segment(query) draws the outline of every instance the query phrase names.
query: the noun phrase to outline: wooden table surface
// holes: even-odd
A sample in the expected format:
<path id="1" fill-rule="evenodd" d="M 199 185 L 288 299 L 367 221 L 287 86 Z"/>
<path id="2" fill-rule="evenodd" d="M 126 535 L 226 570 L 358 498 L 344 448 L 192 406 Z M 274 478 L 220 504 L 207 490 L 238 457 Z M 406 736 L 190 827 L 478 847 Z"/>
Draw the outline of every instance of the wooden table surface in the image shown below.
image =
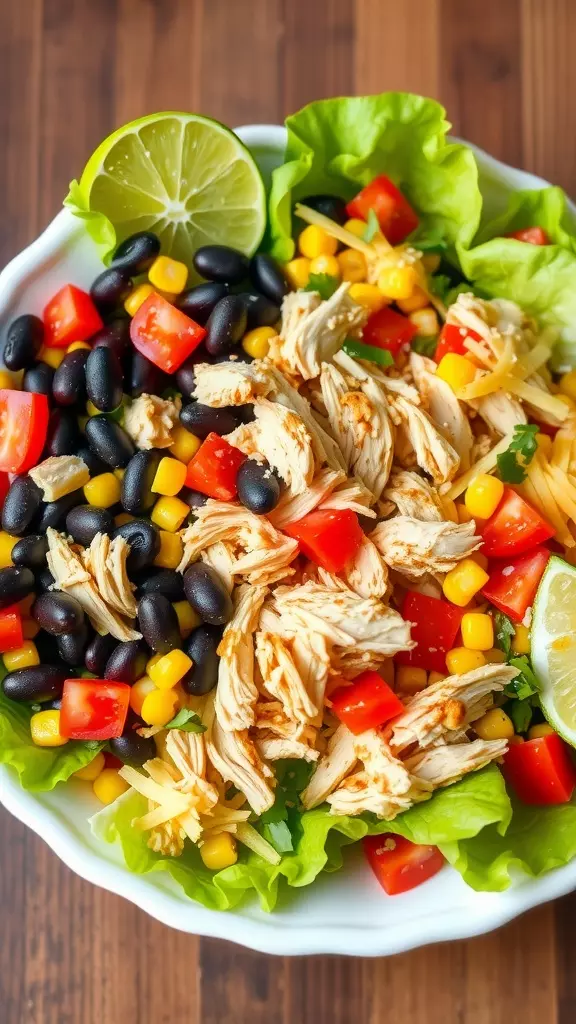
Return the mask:
<path id="1" fill-rule="evenodd" d="M 576 138 L 573 98 L 576 86 L 576 3 L 572 0 L 3 0 L 0 4 L 0 192 L 1 198 L 0 257 L 2 264 L 36 236 L 58 210 L 67 187 L 97 143 L 118 125 L 151 111 L 166 109 L 199 110 L 229 123 L 276 122 L 316 97 L 407 88 L 437 97 L 447 106 L 455 131 L 504 160 L 533 171 L 575 192 Z M 86 884 L 67 870 L 37 837 L 2 811 L 0 817 L 0 1023 L 10 1024 L 229 1024 L 378 1024 L 387 1018 L 399 1024 L 572 1024 L 576 1019 L 576 896 L 539 909 L 489 937 L 432 947 L 386 960 L 361 960 L 338 957 L 272 958 L 217 941 L 196 939 L 166 929 L 126 902 Z"/>

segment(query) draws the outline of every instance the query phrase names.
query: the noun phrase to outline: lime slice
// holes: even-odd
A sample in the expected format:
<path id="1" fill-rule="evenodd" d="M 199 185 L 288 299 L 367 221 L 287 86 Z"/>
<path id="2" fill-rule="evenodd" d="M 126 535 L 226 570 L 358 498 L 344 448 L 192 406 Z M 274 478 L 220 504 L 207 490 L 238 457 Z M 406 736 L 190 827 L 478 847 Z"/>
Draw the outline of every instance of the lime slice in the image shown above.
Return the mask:
<path id="1" fill-rule="evenodd" d="M 531 654 L 533 666 L 541 685 L 540 696 L 543 710 L 549 722 L 569 744 L 576 746 L 576 568 L 556 556 L 552 556 L 540 584 L 535 600 L 531 630 Z"/>
<path id="2" fill-rule="evenodd" d="M 88 162 L 81 177 L 80 186 L 90 210 L 102 213 L 114 224 L 118 243 L 138 230 L 151 230 L 161 238 L 163 252 L 190 265 L 196 249 L 205 244 L 227 244 L 250 256 L 257 248 L 266 226 L 266 206 L 264 185 L 258 169 L 249 151 L 233 132 L 214 120 L 194 114 L 164 112 L 146 116 L 121 127 L 101 143 Z"/>

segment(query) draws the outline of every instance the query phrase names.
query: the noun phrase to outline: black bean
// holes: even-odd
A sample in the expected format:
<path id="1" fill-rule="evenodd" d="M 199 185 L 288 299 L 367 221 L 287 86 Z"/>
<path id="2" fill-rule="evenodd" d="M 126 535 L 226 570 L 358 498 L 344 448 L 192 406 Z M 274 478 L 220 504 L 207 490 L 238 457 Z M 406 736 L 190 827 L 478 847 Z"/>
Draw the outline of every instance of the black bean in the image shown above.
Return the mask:
<path id="1" fill-rule="evenodd" d="M 263 295 L 253 292 L 240 293 L 247 309 L 247 328 L 250 330 L 258 327 L 267 326 L 274 326 L 278 323 L 281 313 L 280 307 Z"/>
<path id="2" fill-rule="evenodd" d="M 192 509 L 199 508 L 206 504 L 208 497 L 200 492 L 189 488 L 183 488 L 178 496 L 182 500 Z"/>
<path id="3" fill-rule="evenodd" d="M 222 636 L 222 630 L 218 627 L 207 625 L 201 625 L 194 630 L 186 642 L 185 650 L 194 663 L 192 667 L 182 680 L 183 687 L 188 693 L 199 696 L 204 695 L 214 688 L 218 679 L 219 658 L 217 654 L 217 649 Z"/>
<path id="4" fill-rule="evenodd" d="M 3 609 L 23 599 L 33 592 L 35 587 L 35 578 L 29 567 L 11 566 L 0 570 L 0 609 Z"/>
<path id="5" fill-rule="evenodd" d="M 208 353 L 213 356 L 223 355 L 231 352 L 241 339 L 246 330 L 247 316 L 245 304 L 239 295 L 228 295 L 219 301 L 212 313 L 207 324 L 207 336 L 205 342 Z"/>
<path id="6" fill-rule="evenodd" d="M 137 351 L 133 351 L 128 376 L 128 391 L 134 399 L 142 394 L 149 394 L 160 395 L 168 383 L 168 377 L 156 366 Z"/>
<path id="7" fill-rule="evenodd" d="M 345 201 L 338 196 L 326 194 L 315 194 L 299 200 L 304 205 L 306 205 L 339 224 L 343 225 L 348 218 Z"/>
<path id="8" fill-rule="evenodd" d="M 38 517 L 33 524 L 35 531 L 41 533 L 45 532 L 49 527 L 56 528 L 60 526 L 64 521 L 70 509 L 85 502 L 85 495 L 81 488 L 50 503 L 43 504 Z"/>
<path id="9" fill-rule="evenodd" d="M 240 424 L 233 408 L 213 408 L 197 402 L 193 402 L 183 408 L 180 414 L 180 420 L 183 426 L 199 438 L 204 440 L 212 431 L 222 436 L 231 432 Z"/>
<path id="10" fill-rule="evenodd" d="M 3 352 L 3 359 L 6 366 L 9 370 L 17 371 L 31 367 L 35 361 L 42 346 L 44 335 L 44 328 L 42 320 L 36 316 L 29 314 L 24 314 L 15 319 L 8 329 Z"/>
<path id="11" fill-rule="evenodd" d="M 175 376 L 176 384 L 179 390 L 185 397 L 190 398 L 196 386 L 195 377 L 195 368 L 198 362 L 193 356 L 182 364 L 176 372 Z"/>
<path id="12" fill-rule="evenodd" d="M 42 500 L 42 492 L 28 475 L 16 476 L 9 489 L 3 504 L 1 520 L 3 530 L 10 534 L 18 536 L 25 534 L 40 507 Z"/>
<path id="13" fill-rule="evenodd" d="M 147 738 L 140 736 L 135 730 L 128 730 L 120 737 L 111 739 L 108 745 L 111 753 L 125 763 L 133 767 L 139 767 L 145 764 L 145 762 L 156 757 L 156 748 L 153 738 Z"/>
<path id="14" fill-rule="evenodd" d="M 255 419 L 254 405 L 250 404 L 236 406 L 234 410 L 238 420 L 242 424 L 252 423 Z"/>
<path id="15" fill-rule="evenodd" d="M 201 617 L 203 621 L 212 625 L 222 625 L 229 621 L 233 613 L 233 607 L 231 598 L 225 585 L 218 573 L 210 566 L 202 562 L 196 562 L 184 572 L 184 589 L 186 597 L 191 605 Z"/>
<path id="16" fill-rule="evenodd" d="M 117 644 L 106 662 L 104 678 L 131 684 L 144 675 L 147 661 L 149 656 L 144 644 L 140 641 L 135 640 Z"/>
<path id="17" fill-rule="evenodd" d="M 135 276 L 143 273 L 149 269 L 160 252 L 160 241 L 156 235 L 151 232 L 143 231 L 129 236 L 118 245 L 113 256 L 112 267 L 120 267 L 128 271 Z"/>
<path id="18" fill-rule="evenodd" d="M 262 515 L 268 513 L 274 509 L 278 503 L 280 496 L 280 483 L 267 462 L 260 463 L 248 457 L 240 467 L 237 477 L 238 498 L 247 509 L 256 514 Z"/>
<path id="19" fill-rule="evenodd" d="M 110 471 L 110 467 L 103 462 L 87 445 L 85 445 L 78 448 L 74 453 L 87 465 L 91 477 L 99 475 Z"/>
<path id="20" fill-rule="evenodd" d="M 86 393 L 86 375 L 85 368 L 89 353 L 86 349 L 78 349 L 66 355 L 54 374 L 52 389 L 53 396 L 58 405 L 65 406 L 71 406 L 85 401 Z"/>
<path id="21" fill-rule="evenodd" d="M 128 271 L 118 266 L 112 266 L 101 273 L 92 284 L 90 291 L 91 298 L 100 313 L 104 314 L 112 312 L 122 305 L 132 289 L 132 280 Z"/>
<path id="22" fill-rule="evenodd" d="M 146 642 L 154 651 L 164 654 L 181 646 L 181 637 L 177 615 L 171 603 L 164 595 L 157 593 L 143 595 L 138 604 L 138 616 L 139 626 Z"/>
<path id="23" fill-rule="evenodd" d="M 210 281 L 221 282 L 229 284 L 240 284 L 248 274 L 249 262 L 246 256 L 239 251 L 227 246 L 219 245 L 207 245 L 199 248 L 193 258 L 194 267 L 200 275 Z"/>
<path id="24" fill-rule="evenodd" d="M 11 554 L 12 560 L 15 565 L 22 566 L 35 570 L 43 568 L 46 564 L 46 556 L 48 549 L 48 543 L 44 534 L 30 534 L 17 542 L 13 548 Z"/>
<path id="25" fill-rule="evenodd" d="M 138 451 L 130 460 L 125 469 L 121 487 L 121 504 L 125 511 L 134 515 L 142 515 L 150 510 L 155 502 L 157 495 L 153 494 L 151 489 L 158 466 L 162 457 L 162 452 L 153 449 L 146 451 Z"/>
<path id="26" fill-rule="evenodd" d="M 130 437 L 119 424 L 105 415 L 89 417 L 85 430 L 87 440 L 90 447 L 101 460 L 109 466 L 115 468 L 125 467 L 136 450 Z"/>
<path id="27" fill-rule="evenodd" d="M 46 567 L 35 573 L 36 585 L 35 589 L 37 593 L 46 593 L 54 585 L 55 581 L 49 569 Z"/>
<path id="28" fill-rule="evenodd" d="M 84 664 L 87 670 L 100 678 L 104 678 L 105 667 L 109 657 L 117 644 L 117 640 L 108 634 L 103 636 L 96 634 L 90 642 L 85 652 L 84 659 Z"/>
<path id="29" fill-rule="evenodd" d="M 86 362 L 86 388 L 88 397 L 95 407 L 104 412 L 111 412 L 119 406 L 122 400 L 123 390 L 123 376 L 121 364 L 119 358 L 110 348 L 100 347 L 91 351 Z"/>
<path id="30" fill-rule="evenodd" d="M 71 509 L 66 516 L 66 532 L 71 535 L 75 542 L 88 547 L 97 533 L 110 534 L 114 527 L 113 517 L 108 509 L 84 504 Z"/>
<path id="31" fill-rule="evenodd" d="M 132 580 L 136 583 L 139 596 L 146 594 L 159 593 L 166 597 L 171 602 L 176 602 L 184 599 L 184 591 L 182 574 L 173 569 L 159 569 L 143 571 L 139 576 L 133 576 Z"/>
<path id="32" fill-rule="evenodd" d="M 176 301 L 177 306 L 197 323 L 201 325 L 205 325 L 217 302 L 229 292 L 226 284 L 214 281 L 200 284 L 180 294 Z"/>
<path id="33" fill-rule="evenodd" d="M 113 537 L 122 536 L 130 546 L 130 553 L 127 560 L 127 567 L 129 572 L 135 572 L 150 566 L 153 562 L 160 549 L 160 537 L 158 529 L 148 521 L 141 519 L 135 519 L 114 529 Z"/>
<path id="34" fill-rule="evenodd" d="M 100 347 L 108 348 L 121 358 L 130 343 L 130 337 L 129 333 L 130 321 L 128 318 L 117 318 L 110 321 L 91 338 L 92 349 Z"/>
<path id="35" fill-rule="evenodd" d="M 57 645 L 60 658 L 65 664 L 75 668 L 79 668 L 84 664 L 85 652 L 90 639 L 91 634 L 85 621 L 79 631 L 72 633 L 68 633 L 62 634 L 57 637 Z"/>
<path id="36" fill-rule="evenodd" d="M 53 700 L 46 702 L 42 704 L 42 710 L 61 710 L 62 702 L 62 698 L 58 698 Z"/>
<path id="37" fill-rule="evenodd" d="M 279 264 L 270 256 L 260 252 L 252 258 L 250 266 L 250 275 L 255 288 L 278 307 L 281 306 L 283 298 L 290 290 L 290 286 Z"/>
<path id="38" fill-rule="evenodd" d="M 55 699 L 61 699 L 64 681 L 68 675 L 67 670 L 63 667 L 47 664 L 41 664 L 20 669 L 7 673 L 2 682 L 2 686 L 5 696 L 12 700 L 21 702 L 42 703 Z"/>
<path id="39" fill-rule="evenodd" d="M 42 629 L 55 636 L 70 633 L 75 633 L 81 630 L 84 624 L 84 613 L 80 604 L 72 595 L 55 591 L 42 594 L 37 598 L 32 607 L 31 614 Z"/>
<path id="40" fill-rule="evenodd" d="M 49 421 L 46 441 L 43 454 L 44 458 L 55 456 L 74 454 L 80 443 L 80 433 L 76 415 L 71 412 L 56 408 L 52 413 Z"/>
<path id="41" fill-rule="evenodd" d="M 37 362 L 30 367 L 24 374 L 22 385 L 24 391 L 31 393 L 44 394 L 50 398 L 52 395 L 52 385 L 54 374 L 54 370 L 44 362 Z"/>

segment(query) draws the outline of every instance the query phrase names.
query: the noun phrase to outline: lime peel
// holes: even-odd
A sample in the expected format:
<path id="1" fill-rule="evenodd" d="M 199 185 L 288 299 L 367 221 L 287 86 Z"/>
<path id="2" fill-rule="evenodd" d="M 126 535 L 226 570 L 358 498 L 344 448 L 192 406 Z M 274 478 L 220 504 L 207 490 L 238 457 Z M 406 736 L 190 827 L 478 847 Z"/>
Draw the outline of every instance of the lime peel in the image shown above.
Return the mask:
<path id="1" fill-rule="evenodd" d="M 569 744 L 576 747 L 576 568 L 557 556 L 552 556 L 540 583 L 534 605 L 531 633 L 531 654 L 532 664 L 540 683 L 540 698 L 543 712 L 551 725 Z"/>

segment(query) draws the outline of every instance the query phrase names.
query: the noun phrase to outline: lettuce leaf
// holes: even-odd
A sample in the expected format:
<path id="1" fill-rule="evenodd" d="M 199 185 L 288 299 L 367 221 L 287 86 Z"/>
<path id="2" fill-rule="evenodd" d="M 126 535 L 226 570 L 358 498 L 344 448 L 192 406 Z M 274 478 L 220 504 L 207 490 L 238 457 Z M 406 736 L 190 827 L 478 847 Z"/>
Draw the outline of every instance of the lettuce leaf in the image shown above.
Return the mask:
<path id="1" fill-rule="evenodd" d="M 385 173 L 401 188 L 423 220 L 417 234 L 432 237 L 439 243 L 470 245 L 479 225 L 481 206 L 477 167 L 472 151 L 462 144 L 448 143 L 445 138 L 449 127 L 443 106 L 433 100 L 404 92 L 389 92 L 374 96 L 329 99 L 311 103 L 286 120 L 288 135 L 285 164 L 273 171 L 269 207 L 269 235 L 265 244 L 279 260 L 289 260 L 295 251 L 291 235 L 291 215 L 294 201 L 315 193 L 332 193 L 349 200 L 378 174 Z"/>
<path id="2" fill-rule="evenodd" d="M 116 232 L 112 223 L 105 214 L 90 209 L 88 201 L 78 181 L 73 180 L 70 184 L 68 193 L 62 204 L 76 216 L 84 221 L 87 232 L 98 247 L 101 258 L 108 265 L 111 256 L 116 246 Z"/>

